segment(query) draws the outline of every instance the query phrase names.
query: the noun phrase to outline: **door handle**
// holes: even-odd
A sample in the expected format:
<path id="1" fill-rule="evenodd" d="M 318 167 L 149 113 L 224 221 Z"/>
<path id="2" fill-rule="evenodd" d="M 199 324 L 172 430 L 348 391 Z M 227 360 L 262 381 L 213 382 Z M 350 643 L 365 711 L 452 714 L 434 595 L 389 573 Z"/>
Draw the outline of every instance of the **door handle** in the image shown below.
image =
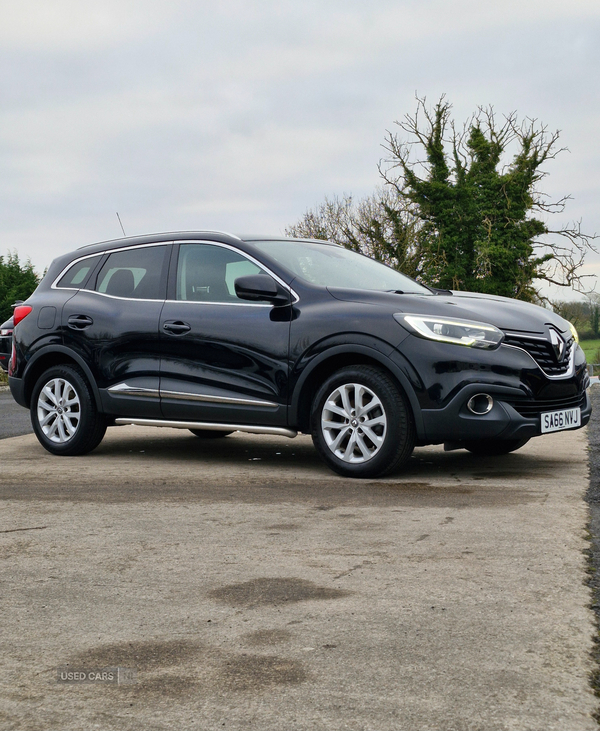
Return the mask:
<path id="1" fill-rule="evenodd" d="M 163 325 L 163 329 L 172 334 L 177 335 L 182 335 L 191 330 L 191 326 L 189 324 L 182 321 L 166 321 Z"/>
<path id="2" fill-rule="evenodd" d="M 78 314 L 80 315 L 71 315 L 68 319 L 68 327 L 74 330 L 83 330 L 87 328 L 93 324 L 93 319 L 89 316 Z"/>

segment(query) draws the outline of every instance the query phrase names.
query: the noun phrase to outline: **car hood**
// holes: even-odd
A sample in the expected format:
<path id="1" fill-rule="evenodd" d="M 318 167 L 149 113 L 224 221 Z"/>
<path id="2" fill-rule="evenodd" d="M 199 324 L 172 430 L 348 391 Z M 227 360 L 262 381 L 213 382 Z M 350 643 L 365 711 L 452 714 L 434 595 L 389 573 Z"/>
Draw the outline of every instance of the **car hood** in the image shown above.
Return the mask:
<path id="1" fill-rule="evenodd" d="M 338 300 L 364 303 L 389 307 L 398 313 L 433 315 L 467 319 L 491 324 L 503 330 L 541 334 L 546 334 L 548 324 L 563 332 L 569 332 L 570 325 L 565 319 L 542 307 L 514 299 L 477 293 L 455 291 L 450 294 L 425 295 L 415 294 L 402 294 L 364 290 L 328 288 L 331 295 Z"/>

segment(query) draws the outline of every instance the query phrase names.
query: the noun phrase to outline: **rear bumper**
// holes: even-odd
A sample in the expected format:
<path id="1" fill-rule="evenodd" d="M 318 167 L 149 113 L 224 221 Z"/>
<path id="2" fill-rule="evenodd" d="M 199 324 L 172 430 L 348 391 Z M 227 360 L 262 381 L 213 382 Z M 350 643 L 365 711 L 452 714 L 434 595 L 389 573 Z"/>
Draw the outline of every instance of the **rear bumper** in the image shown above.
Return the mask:
<path id="1" fill-rule="evenodd" d="M 13 397 L 18 404 L 25 408 L 29 408 L 25 396 L 25 392 L 24 383 L 23 379 L 9 376 L 8 378 L 9 384 L 10 389 Z"/>
<path id="2" fill-rule="evenodd" d="M 444 408 L 422 411 L 425 436 L 424 443 L 433 443 L 473 441 L 480 439 L 522 439 L 541 435 L 541 413 L 557 410 L 563 406 L 554 401 L 523 399 L 523 391 L 507 387 L 471 384 L 461 390 Z M 484 415 L 473 415 L 467 408 L 467 403 L 470 398 L 479 393 L 486 393 L 493 397 L 494 404 L 490 412 Z M 584 389 L 578 396 L 564 403 L 564 408 L 579 406 L 581 411 L 581 428 L 588 423 L 592 409 L 589 396 Z"/>

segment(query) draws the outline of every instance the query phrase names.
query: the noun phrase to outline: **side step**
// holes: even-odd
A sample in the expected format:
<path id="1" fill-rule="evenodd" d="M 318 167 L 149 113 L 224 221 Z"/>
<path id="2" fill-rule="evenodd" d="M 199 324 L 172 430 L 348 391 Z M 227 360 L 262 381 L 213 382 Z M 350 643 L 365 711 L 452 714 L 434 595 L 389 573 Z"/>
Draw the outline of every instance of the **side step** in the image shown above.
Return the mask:
<path id="1" fill-rule="evenodd" d="M 201 422 L 174 421 L 139 418 L 116 418 L 114 424 L 121 425 L 132 425 L 175 428 L 182 429 L 193 429 L 223 431 L 237 431 L 256 434 L 269 434 L 293 438 L 297 436 L 297 431 L 291 430 L 286 428 L 254 425 L 232 424 Z"/>

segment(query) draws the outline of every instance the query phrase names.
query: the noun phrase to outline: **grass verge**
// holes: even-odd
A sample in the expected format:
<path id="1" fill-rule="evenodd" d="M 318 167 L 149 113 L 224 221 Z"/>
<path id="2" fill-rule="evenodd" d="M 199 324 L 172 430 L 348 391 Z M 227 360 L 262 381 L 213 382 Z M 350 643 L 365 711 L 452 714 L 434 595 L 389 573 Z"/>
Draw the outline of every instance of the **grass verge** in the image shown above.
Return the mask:
<path id="1" fill-rule="evenodd" d="M 580 340 L 580 346 L 583 350 L 586 356 L 587 362 L 593 364 L 600 363 L 600 339 L 593 340 Z"/>
<path id="2" fill-rule="evenodd" d="M 590 520 L 586 537 L 589 542 L 589 546 L 585 551 L 587 559 L 587 581 L 592 593 L 591 607 L 595 614 L 596 624 L 593 649 L 591 654 L 594 666 L 590 679 L 591 686 L 596 696 L 600 698 L 600 387 L 595 386 L 590 389 L 592 403 L 594 410 L 588 426 L 588 448 L 590 475 L 590 483 L 586 496 L 590 511 Z M 594 716 L 596 722 L 600 724 L 600 707 Z"/>

